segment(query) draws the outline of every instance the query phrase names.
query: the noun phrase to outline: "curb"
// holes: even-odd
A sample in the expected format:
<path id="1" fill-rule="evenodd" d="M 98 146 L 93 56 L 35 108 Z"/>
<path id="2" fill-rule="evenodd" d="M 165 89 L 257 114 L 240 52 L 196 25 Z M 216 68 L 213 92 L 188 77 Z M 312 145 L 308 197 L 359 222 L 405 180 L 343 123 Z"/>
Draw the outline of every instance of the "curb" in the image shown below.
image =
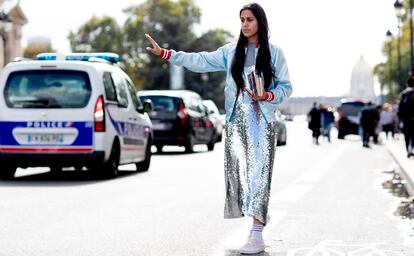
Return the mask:
<path id="1" fill-rule="evenodd" d="M 404 143 L 397 143 L 400 141 L 391 142 L 387 141 L 386 144 L 387 147 L 394 159 L 397 164 L 398 164 L 400 171 L 399 171 L 401 175 L 406 182 L 406 186 L 409 196 L 414 196 L 414 160 L 406 158 L 405 146 Z"/>

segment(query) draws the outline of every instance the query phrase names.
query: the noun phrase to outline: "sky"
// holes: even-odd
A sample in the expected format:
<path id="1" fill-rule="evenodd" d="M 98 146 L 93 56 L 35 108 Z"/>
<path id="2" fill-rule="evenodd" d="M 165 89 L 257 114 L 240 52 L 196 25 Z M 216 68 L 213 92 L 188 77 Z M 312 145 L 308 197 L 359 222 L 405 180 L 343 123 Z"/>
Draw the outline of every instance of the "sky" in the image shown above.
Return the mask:
<path id="1" fill-rule="evenodd" d="M 271 33 L 270 41 L 283 49 L 289 69 L 293 90 L 293 96 L 299 97 L 310 96 L 341 96 L 349 92 L 352 69 L 361 56 L 372 66 L 386 60 L 382 53 L 382 45 L 385 39 L 385 34 L 388 29 L 395 35 L 397 31 L 397 21 L 393 7 L 394 0 L 312 0 L 298 0 L 294 1 L 282 0 L 256 0 L 266 11 Z M 70 31 L 75 31 L 94 14 L 98 16 L 107 15 L 113 17 L 122 25 L 126 17 L 121 10 L 140 3 L 144 0 L 35 0 L 21 0 L 20 4 L 29 21 L 23 28 L 23 47 L 27 45 L 27 40 L 33 37 L 46 37 L 51 40 L 53 48 L 63 53 L 71 51 L 67 37 Z M 241 7 L 252 1 L 227 0 L 195 0 L 202 12 L 201 23 L 195 27 L 196 33 L 200 34 L 214 28 L 225 28 L 237 36 L 240 30 L 239 11 Z M 378 94 L 378 82 L 375 87 Z"/>

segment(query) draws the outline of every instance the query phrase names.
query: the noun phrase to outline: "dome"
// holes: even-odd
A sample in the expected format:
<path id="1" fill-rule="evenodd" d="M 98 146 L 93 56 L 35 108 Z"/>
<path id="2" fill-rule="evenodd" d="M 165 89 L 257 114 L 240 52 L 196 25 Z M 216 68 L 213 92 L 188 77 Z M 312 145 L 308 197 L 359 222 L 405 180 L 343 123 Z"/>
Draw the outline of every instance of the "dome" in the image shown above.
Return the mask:
<path id="1" fill-rule="evenodd" d="M 372 68 L 365 60 L 362 55 L 358 62 L 354 66 L 352 70 L 351 79 L 351 87 L 349 95 L 352 97 L 373 101 L 375 100 L 374 85 L 374 80 Z"/>
<path id="2" fill-rule="evenodd" d="M 353 73 L 363 73 L 372 74 L 372 67 L 367 63 L 363 57 L 362 55 L 359 60 L 354 66 L 352 72 Z"/>

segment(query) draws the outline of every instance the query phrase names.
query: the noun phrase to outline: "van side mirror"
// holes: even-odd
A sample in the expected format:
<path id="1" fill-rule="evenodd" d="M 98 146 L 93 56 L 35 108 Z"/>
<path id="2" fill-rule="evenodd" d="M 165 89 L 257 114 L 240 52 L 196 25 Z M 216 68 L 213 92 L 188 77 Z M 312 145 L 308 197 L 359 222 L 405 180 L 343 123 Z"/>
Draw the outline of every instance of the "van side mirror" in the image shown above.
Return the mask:
<path id="1" fill-rule="evenodd" d="M 148 99 L 144 101 L 143 104 L 143 109 L 145 113 L 150 113 L 153 109 L 153 105 L 151 100 L 149 99 Z"/>

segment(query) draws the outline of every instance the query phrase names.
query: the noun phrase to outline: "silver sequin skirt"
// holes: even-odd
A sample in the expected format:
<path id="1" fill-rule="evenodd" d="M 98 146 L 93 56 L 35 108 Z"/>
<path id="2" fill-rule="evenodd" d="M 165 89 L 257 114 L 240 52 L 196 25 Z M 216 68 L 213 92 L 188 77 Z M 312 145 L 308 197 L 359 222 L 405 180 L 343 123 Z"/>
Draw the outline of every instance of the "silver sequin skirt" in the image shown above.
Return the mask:
<path id="1" fill-rule="evenodd" d="M 238 97 L 233 115 L 230 121 L 226 125 L 225 150 L 225 180 L 226 196 L 224 214 L 224 218 L 234 218 L 246 216 L 253 217 L 266 225 L 268 218 L 268 206 L 270 193 L 272 174 L 276 145 L 276 128 L 275 123 L 267 123 L 264 116 L 261 112 L 258 103 L 253 101 L 246 93 L 241 92 Z"/>

